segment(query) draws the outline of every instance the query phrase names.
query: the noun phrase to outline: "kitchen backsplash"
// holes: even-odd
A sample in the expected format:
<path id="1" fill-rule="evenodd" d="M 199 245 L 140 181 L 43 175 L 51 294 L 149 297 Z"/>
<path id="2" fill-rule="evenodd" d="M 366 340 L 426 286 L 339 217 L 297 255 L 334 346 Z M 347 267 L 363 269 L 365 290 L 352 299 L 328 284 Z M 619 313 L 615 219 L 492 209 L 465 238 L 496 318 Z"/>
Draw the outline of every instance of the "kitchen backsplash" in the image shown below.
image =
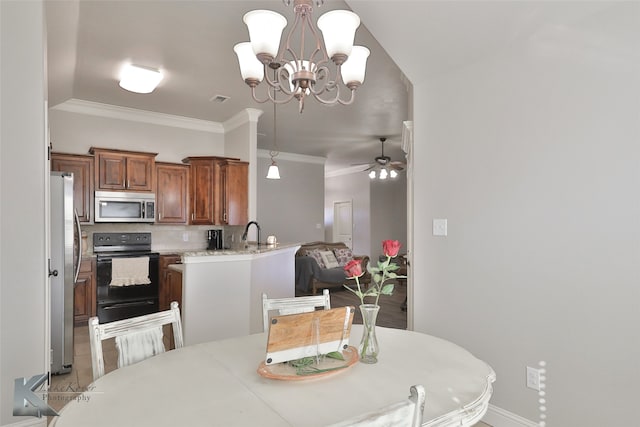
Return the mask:
<path id="1" fill-rule="evenodd" d="M 214 229 L 223 229 L 224 241 L 224 246 L 230 248 L 240 244 L 244 226 L 192 226 L 170 225 L 158 225 L 135 223 L 129 224 L 105 223 L 90 225 L 81 225 L 82 231 L 87 233 L 88 253 L 92 253 L 93 241 L 93 233 L 100 232 L 152 232 L 152 250 L 161 252 L 170 251 L 190 251 L 207 249 L 207 230 Z"/>

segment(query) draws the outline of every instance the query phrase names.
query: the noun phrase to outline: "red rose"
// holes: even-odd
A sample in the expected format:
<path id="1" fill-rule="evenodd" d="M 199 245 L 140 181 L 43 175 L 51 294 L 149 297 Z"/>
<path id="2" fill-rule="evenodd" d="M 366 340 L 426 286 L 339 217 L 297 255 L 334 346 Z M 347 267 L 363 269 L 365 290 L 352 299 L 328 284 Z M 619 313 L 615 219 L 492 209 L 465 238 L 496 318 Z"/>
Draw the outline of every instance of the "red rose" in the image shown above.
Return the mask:
<path id="1" fill-rule="evenodd" d="M 385 240 L 382 242 L 384 255 L 390 257 L 396 257 L 398 254 L 399 250 L 401 246 L 400 242 L 397 240 Z"/>
<path id="2" fill-rule="evenodd" d="M 343 268 L 348 278 L 352 278 L 359 277 L 363 275 L 362 267 L 360 261 L 355 259 L 349 261 Z"/>

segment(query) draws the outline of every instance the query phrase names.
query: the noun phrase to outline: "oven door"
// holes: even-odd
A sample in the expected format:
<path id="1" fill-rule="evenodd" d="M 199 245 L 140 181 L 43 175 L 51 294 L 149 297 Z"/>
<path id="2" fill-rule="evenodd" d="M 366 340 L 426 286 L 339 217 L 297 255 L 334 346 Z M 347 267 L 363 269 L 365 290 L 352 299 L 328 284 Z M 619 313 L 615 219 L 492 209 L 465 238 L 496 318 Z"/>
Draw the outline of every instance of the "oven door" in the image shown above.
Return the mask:
<path id="1" fill-rule="evenodd" d="M 100 323 L 147 314 L 158 311 L 159 283 L 159 253 L 124 252 L 121 253 L 98 254 L 96 264 L 97 313 Z M 137 284 L 125 286 L 110 286 L 112 275 L 112 259 L 125 257 L 129 258 L 140 257 L 147 257 L 149 264 L 149 277 L 151 284 Z"/>

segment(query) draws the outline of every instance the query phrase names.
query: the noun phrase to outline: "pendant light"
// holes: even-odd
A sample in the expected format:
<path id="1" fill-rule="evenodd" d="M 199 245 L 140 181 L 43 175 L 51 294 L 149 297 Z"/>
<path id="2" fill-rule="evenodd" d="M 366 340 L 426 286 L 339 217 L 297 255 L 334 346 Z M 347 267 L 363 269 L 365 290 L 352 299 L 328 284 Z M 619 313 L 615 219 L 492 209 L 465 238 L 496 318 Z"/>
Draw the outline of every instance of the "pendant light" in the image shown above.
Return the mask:
<path id="1" fill-rule="evenodd" d="M 266 178 L 280 180 L 279 168 L 274 158 L 280 153 L 277 150 L 277 131 L 276 108 L 277 103 L 273 102 L 273 148 L 270 152 L 271 161 Z M 274 87 L 274 93 L 273 97 L 276 98 L 276 90 Z M 274 75 L 276 72 L 276 68 L 274 68 Z"/>

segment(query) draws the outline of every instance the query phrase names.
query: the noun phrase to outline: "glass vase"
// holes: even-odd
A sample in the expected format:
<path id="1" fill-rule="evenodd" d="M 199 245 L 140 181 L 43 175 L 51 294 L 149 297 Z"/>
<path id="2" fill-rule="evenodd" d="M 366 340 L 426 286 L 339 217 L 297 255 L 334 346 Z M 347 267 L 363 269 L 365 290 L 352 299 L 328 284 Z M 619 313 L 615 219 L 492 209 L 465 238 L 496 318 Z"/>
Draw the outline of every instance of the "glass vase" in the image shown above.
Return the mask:
<path id="1" fill-rule="evenodd" d="M 380 306 L 375 304 L 362 304 L 360 308 L 363 320 L 363 335 L 358 350 L 359 350 L 360 360 L 363 363 L 372 364 L 377 363 L 377 356 L 379 352 L 379 347 L 375 332 L 376 321 Z"/>

